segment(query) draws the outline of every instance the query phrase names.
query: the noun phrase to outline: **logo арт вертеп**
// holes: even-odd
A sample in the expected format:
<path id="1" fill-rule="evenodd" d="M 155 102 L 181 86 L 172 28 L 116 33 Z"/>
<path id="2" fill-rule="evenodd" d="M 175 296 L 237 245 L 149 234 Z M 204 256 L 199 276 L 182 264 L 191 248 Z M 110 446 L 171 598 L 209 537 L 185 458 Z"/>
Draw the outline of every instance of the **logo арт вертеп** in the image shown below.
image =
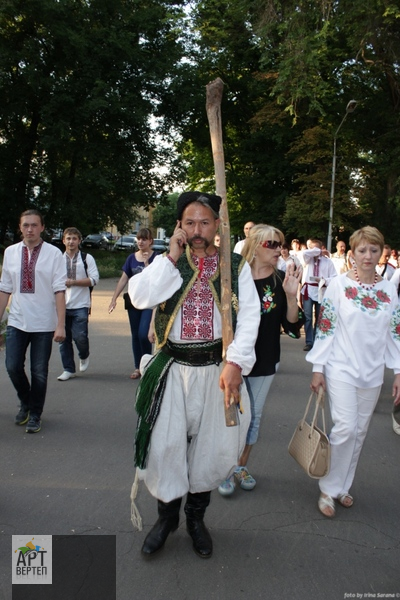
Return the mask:
<path id="1" fill-rule="evenodd" d="M 39 536 L 31 537 L 30 541 L 25 541 L 31 536 L 12 536 L 13 540 L 13 563 L 12 584 L 52 584 L 52 536 Z"/>

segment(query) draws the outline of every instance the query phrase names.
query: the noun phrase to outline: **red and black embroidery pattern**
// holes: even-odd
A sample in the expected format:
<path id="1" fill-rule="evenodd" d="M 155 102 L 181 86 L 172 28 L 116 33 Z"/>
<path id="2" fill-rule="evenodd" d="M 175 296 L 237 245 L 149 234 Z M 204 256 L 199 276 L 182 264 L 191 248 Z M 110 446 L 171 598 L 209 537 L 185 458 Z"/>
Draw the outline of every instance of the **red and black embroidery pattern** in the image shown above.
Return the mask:
<path id="1" fill-rule="evenodd" d="M 36 265 L 42 245 L 42 243 L 38 244 L 40 245 L 34 247 L 31 253 L 30 257 L 28 247 L 24 245 L 22 247 L 21 270 L 21 278 L 20 293 L 35 293 L 35 269 Z"/>
<path id="2" fill-rule="evenodd" d="M 193 286 L 186 298 L 182 308 L 182 339 L 187 340 L 213 340 L 213 315 L 214 307 L 213 296 L 208 281 L 217 270 L 218 262 L 218 254 L 212 256 L 203 258 L 192 256 L 193 261 L 200 271 L 197 281 Z"/>

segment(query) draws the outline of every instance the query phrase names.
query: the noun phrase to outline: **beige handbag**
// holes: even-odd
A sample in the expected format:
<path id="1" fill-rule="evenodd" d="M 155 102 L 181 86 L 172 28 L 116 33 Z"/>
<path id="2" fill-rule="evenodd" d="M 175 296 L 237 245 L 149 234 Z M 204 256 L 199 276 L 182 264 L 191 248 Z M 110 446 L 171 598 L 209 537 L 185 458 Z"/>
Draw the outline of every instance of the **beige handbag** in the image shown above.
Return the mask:
<path id="1" fill-rule="evenodd" d="M 330 446 L 329 439 L 326 434 L 324 406 L 324 392 L 321 385 L 318 395 L 314 393 L 311 394 L 303 417 L 298 424 L 288 447 L 289 453 L 305 471 L 311 478 L 320 478 L 325 476 L 329 473 L 330 465 Z M 313 419 L 310 425 L 306 420 L 314 396 L 317 396 Z M 318 414 L 320 407 L 322 411 L 322 430 L 317 426 Z"/>

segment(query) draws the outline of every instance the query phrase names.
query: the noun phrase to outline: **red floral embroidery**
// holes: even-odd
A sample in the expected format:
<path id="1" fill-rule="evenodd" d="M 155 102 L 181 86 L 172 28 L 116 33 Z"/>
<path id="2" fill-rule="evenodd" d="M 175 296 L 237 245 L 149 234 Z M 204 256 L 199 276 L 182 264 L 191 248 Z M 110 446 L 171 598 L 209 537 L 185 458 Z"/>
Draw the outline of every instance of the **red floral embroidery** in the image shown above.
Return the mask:
<path id="1" fill-rule="evenodd" d="M 319 319 L 318 324 L 318 326 L 321 332 L 324 333 L 328 332 L 331 328 L 331 323 L 329 319 Z"/>
<path id="2" fill-rule="evenodd" d="M 376 296 L 381 302 L 390 303 L 390 298 L 383 290 L 379 290 L 376 292 Z"/>
<path id="3" fill-rule="evenodd" d="M 372 297 L 368 296 L 361 299 L 361 304 L 365 307 L 370 309 L 374 309 L 377 307 L 377 303 Z"/>
<path id="4" fill-rule="evenodd" d="M 202 259 L 202 260 L 195 256 L 192 257 L 195 264 L 200 270 L 199 276 L 186 298 L 182 307 L 182 339 L 187 340 L 214 340 L 214 334 L 213 327 L 214 299 L 208 281 L 212 275 L 216 272 L 218 265 L 218 254 Z"/>
<path id="5" fill-rule="evenodd" d="M 347 298 L 352 299 L 356 298 L 357 296 L 357 288 L 353 287 L 346 287 L 345 290 L 345 294 Z"/>
<path id="6" fill-rule="evenodd" d="M 36 265 L 42 245 L 41 243 L 34 247 L 32 251 L 30 257 L 28 247 L 24 245 L 22 247 L 21 270 L 20 289 L 20 293 L 35 293 L 35 271 Z"/>

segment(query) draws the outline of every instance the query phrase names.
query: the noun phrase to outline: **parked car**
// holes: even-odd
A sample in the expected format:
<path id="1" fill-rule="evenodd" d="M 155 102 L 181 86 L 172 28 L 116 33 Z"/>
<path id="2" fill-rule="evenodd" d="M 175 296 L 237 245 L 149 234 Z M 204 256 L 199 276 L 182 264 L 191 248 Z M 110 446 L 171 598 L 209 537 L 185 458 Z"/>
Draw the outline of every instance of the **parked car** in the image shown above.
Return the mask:
<path id="1" fill-rule="evenodd" d="M 62 236 L 53 236 L 51 240 L 51 244 L 56 246 L 61 250 L 64 252 L 65 251 L 65 247 L 64 245 Z"/>
<path id="2" fill-rule="evenodd" d="M 104 231 L 100 232 L 101 235 L 105 235 L 109 241 L 113 241 L 114 239 L 114 237 L 111 232 Z"/>
<path id="3" fill-rule="evenodd" d="M 168 246 L 165 240 L 156 238 L 156 239 L 153 240 L 152 248 L 157 252 L 162 253 L 168 250 Z"/>
<path id="4" fill-rule="evenodd" d="M 107 250 L 110 248 L 110 242 L 106 236 L 102 234 L 90 234 L 83 240 L 81 244 L 82 248 L 104 249 Z"/>
<path id="5" fill-rule="evenodd" d="M 114 250 L 125 251 L 130 251 L 130 252 L 136 249 L 136 237 L 134 236 L 122 236 L 115 242 L 114 246 Z"/>

